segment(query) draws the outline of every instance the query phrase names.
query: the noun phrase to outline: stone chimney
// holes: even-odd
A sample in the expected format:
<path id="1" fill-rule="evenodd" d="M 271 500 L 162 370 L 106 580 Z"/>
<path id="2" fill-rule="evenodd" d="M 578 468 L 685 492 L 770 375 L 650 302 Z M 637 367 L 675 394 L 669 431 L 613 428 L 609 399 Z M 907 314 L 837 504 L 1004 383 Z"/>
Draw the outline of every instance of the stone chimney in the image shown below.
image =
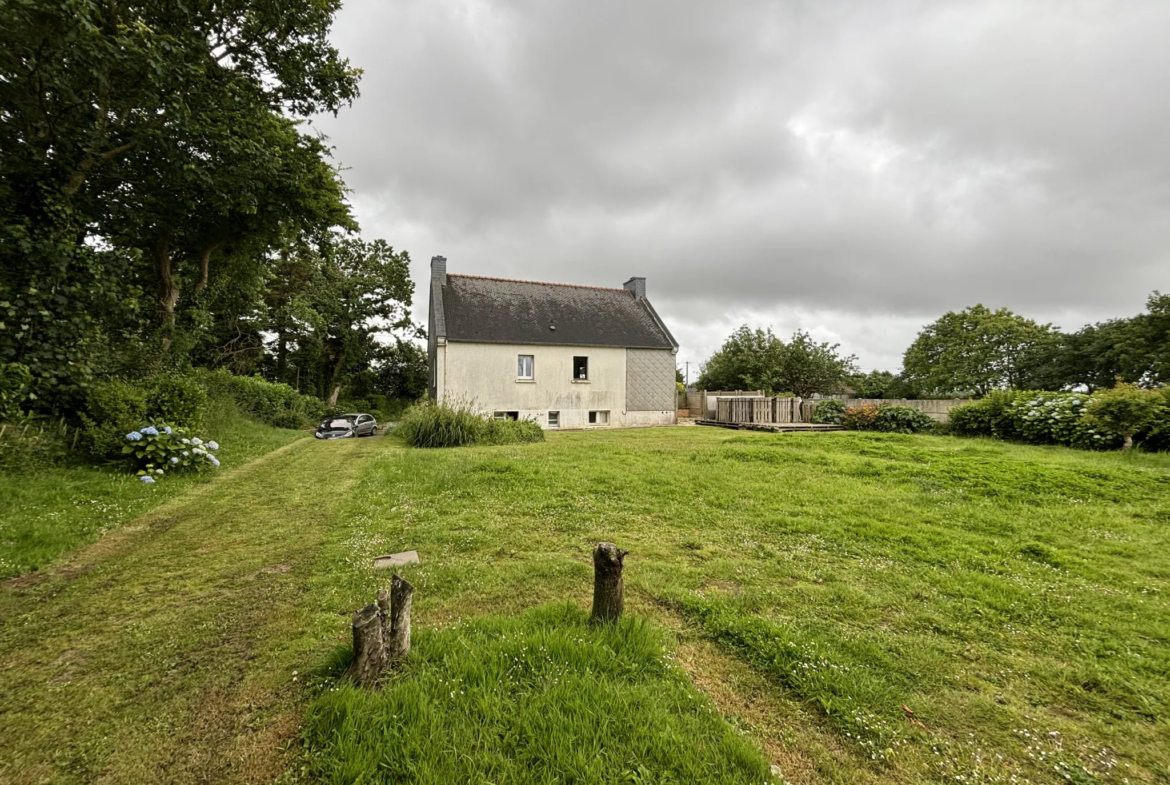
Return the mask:
<path id="1" fill-rule="evenodd" d="M 431 260 L 431 281 L 438 280 L 441 285 L 447 285 L 447 259 L 443 256 L 433 256 Z"/>
<path id="2" fill-rule="evenodd" d="M 646 295 L 646 277 L 632 277 L 622 286 L 626 289 L 630 291 L 639 299 L 645 299 Z"/>

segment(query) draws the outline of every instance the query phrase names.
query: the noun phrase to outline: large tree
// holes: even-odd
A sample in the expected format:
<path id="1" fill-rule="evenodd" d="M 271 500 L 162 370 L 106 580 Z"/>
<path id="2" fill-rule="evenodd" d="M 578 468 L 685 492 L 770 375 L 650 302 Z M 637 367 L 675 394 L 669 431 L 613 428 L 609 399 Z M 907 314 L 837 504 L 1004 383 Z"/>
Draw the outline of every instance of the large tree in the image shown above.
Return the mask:
<path id="1" fill-rule="evenodd" d="M 175 264 L 195 263 L 192 290 L 204 284 L 201 269 L 208 248 L 241 242 L 256 229 L 270 230 L 273 217 L 306 175 L 303 157 L 275 167 L 263 156 L 275 136 L 290 134 L 289 118 L 338 109 L 356 97 L 358 75 L 327 40 L 337 0 L 291 0 L 277 4 L 242 0 L 4 0 L 0 28 L 0 298 L 6 317 L 0 325 L 0 361 L 24 363 L 35 370 L 40 384 L 75 389 L 93 368 L 94 347 L 109 341 L 106 318 L 123 303 L 137 303 L 142 276 L 126 266 L 150 261 L 163 323 L 173 321 Z M 283 144 L 291 159 L 304 152 L 322 161 L 325 147 L 300 140 Z M 243 182 L 250 165 L 264 177 Z"/>
<path id="2" fill-rule="evenodd" d="M 903 357 L 904 376 L 916 389 L 929 394 L 952 394 L 958 392 L 972 392 L 980 396 L 998 388 L 1018 388 L 1026 377 L 1029 358 L 1039 344 L 1052 339 L 1051 325 L 1042 325 L 1004 309 L 993 311 L 979 304 L 957 313 L 949 312 L 923 329 Z"/>
<path id="3" fill-rule="evenodd" d="M 744 390 L 759 389 L 769 392 L 790 392 L 803 398 L 815 393 L 830 394 L 842 389 L 848 376 L 855 371 L 855 357 L 840 355 L 838 344 L 816 343 L 807 333 L 798 330 L 787 345 L 769 330 L 751 329 L 745 325 L 737 329 L 703 366 L 697 385 L 703 390 Z"/>

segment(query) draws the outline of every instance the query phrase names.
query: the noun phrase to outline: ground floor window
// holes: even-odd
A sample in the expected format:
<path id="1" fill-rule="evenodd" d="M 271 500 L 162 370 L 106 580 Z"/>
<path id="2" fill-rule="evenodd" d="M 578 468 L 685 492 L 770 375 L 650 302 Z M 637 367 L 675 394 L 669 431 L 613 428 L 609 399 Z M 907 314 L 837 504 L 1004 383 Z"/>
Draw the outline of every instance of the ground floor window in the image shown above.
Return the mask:
<path id="1" fill-rule="evenodd" d="M 548 411 L 548 428 L 559 428 L 559 411 Z"/>
<path id="2" fill-rule="evenodd" d="M 608 409 L 603 411 L 590 411 L 588 417 L 589 424 L 597 424 L 601 425 L 609 423 L 609 413 Z"/>
<path id="3" fill-rule="evenodd" d="M 519 411 L 497 411 L 493 413 L 493 419 L 508 420 L 519 420 Z"/>

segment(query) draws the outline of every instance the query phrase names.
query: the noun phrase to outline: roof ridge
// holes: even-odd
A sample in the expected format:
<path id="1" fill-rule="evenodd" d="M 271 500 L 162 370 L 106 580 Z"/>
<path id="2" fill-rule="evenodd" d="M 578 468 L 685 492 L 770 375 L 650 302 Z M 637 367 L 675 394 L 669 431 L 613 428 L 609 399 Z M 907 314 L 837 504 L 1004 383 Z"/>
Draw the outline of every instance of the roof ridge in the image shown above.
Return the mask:
<path id="1" fill-rule="evenodd" d="M 463 274 L 458 274 L 450 273 L 447 278 L 455 277 L 506 282 L 522 283 L 539 285 L 586 289 L 621 292 L 629 292 L 630 290 L 620 287 L 605 287 L 585 285 L 538 281 Z"/>

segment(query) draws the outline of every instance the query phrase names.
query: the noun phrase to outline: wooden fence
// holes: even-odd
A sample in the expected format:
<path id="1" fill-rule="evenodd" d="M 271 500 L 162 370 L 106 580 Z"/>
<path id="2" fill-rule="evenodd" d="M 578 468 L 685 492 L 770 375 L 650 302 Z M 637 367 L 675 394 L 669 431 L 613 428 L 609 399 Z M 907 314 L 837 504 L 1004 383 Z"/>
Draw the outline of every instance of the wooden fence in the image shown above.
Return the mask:
<path id="1" fill-rule="evenodd" d="M 689 410 L 690 416 L 702 419 L 715 419 L 715 405 L 719 399 L 729 397 L 761 397 L 765 394 L 760 390 L 752 391 L 740 391 L 692 391 L 685 393 L 687 404 L 683 405 L 680 397 L 679 409 L 685 408 Z"/>
<path id="2" fill-rule="evenodd" d="M 762 395 L 736 397 L 719 397 L 715 403 L 715 414 L 714 421 L 731 423 L 810 423 L 815 408 L 825 400 L 802 400 L 792 397 L 769 398 Z M 946 422 L 950 409 L 968 402 L 966 399 L 926 400 L 894 399 L 858 399 L 843 399 L 847 407 L 852 408 L 867 404 L 908 406 L 922 411 L 937 421 Z"/>

